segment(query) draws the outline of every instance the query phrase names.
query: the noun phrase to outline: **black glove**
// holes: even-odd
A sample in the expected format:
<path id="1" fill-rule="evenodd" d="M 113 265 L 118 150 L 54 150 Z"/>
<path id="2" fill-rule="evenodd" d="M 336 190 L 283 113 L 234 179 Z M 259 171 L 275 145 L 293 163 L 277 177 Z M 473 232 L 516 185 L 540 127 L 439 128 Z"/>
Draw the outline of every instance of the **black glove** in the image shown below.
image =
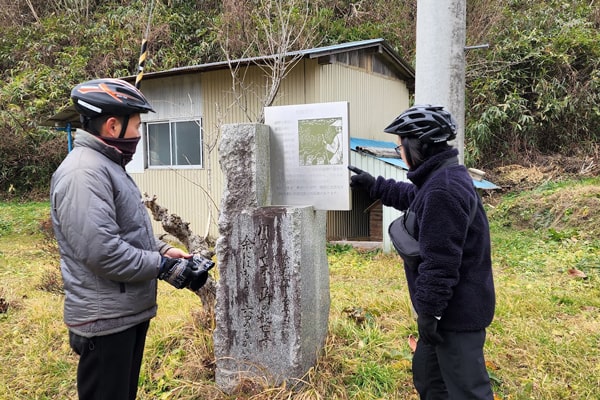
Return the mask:
<path id="1" fill-rule="evenodd" d="M 434 345 L 434 346 L 442 343 L 443 339 L 437 330 L 438 319 L 431 315 L 427 315 L 419 314 L 417 318 L 418 331 L 419 335 L 419 339 L 422 340 L 427 344 Z"/>
<path id="2" fill-rule="evenodd" d="M 205 272 L 200 274 L 197 278 L 191 281 L 188 287 L 191 290 L 195 292 L 196 291 L 203 287 L 206 282 L 208 278 L 208 272 Z"/>
<path id="3" fill-rule="evenodd" d="M 208 274 L 208 270 L 214 266 L 213 262 L 198 255 L 196 255 L 189 259 L 181 258 L 173 258 L 163 257 L 159 271 L 158 278 L 167 282 L 176 288 L 181 289 L 189 286 L 193 281 L 197 281 L 204 273 L 204 282 L 197 286 L 200 288 L 206 281 Z"/>
<path id="4" fill-rule="evenodd" d="M 198 270 L 198 275 L 194 278 L 192 280 L 188 286 L 190 290 L 195 291 L 199 290 L 206 282 L 208 278 L 208 271 L 214 267 L 215 263 L 208 259 L 202 256 L 198 255 L 194 255 L 192 258 L 193 261 Z"/>
<path id="5" fill-rule="evenodd" d="M 349 165 L 348 169 L 358 175 L 351 176 L 350 187 L 354 189 L 363 189 L 369 192 L 371 188 L 374 184 L 376 180 L 372 175 L 354 166 Z"/>

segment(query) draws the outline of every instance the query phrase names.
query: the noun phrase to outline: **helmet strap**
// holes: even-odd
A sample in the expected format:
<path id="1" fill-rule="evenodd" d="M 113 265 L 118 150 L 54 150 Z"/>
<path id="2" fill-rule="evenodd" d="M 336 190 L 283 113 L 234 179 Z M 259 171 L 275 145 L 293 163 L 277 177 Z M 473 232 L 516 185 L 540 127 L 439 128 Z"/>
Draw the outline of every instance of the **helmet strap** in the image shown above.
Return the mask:
<path id="1" fill-rule="evenodd" d="M 123 138 L 125 135 L 130 117 L 131 116 L 127 115 L 125 117 L 124 115 L 121 131 L 119 137 L 119 138 Z"/>
<path id="2" fill-rule="evenodd" d="M 88 130 L 89 128 L 89 124 L 91 120 L 92 119 L 88 117 L 83 115 L 80 115 L 80 122 L 84 130 Z"/>
<path id="3" fill-rule="evenodd" d="M 403 137 L 401 141 L 403 148 L 406 161 L 411 167 L 413 164 L 412 155 L 411 151 L 411 147 L 408 140 L 404 138 Z"/>

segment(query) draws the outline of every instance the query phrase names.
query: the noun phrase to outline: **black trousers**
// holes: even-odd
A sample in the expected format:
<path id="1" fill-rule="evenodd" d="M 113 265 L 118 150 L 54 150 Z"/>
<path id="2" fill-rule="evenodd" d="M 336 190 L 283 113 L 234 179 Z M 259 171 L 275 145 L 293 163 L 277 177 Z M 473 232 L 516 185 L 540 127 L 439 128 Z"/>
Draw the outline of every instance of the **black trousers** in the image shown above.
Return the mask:
<path id="1" fill-rule="evenodd" d="M 485 364 L 483 349 L 486 334 L 484 330 L 471 332 L 459 332 L 439 331 L 445 341 L 441 344 L 434 346 L 418 341 L 416 350 L 413 359 L 413 382 L 422 400 L 465 400 L 469 399 L 486 400 L 494 400 L 489 377 Z"/>
<path id="2" fill-rule="evenodd" d="M 147 321 L 121 332 L 109 335 L 86 338 L 69 331 L 69 339 L 71 348 L 80 356 L 77 372 L 77 392 L 80 400 L 135 400 L 147 332 L 149 325 L 149 321 Z"/>

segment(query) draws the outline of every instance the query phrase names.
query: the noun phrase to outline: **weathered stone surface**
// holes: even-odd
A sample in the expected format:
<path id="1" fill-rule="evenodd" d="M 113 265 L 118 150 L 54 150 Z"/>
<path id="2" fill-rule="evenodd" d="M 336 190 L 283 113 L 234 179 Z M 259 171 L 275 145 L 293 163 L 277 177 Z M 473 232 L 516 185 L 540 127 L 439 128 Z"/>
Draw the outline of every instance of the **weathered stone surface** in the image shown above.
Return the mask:
<path id="1" fill-rule="evenodd" d="M 219 222 L 220 234 L 216 249 L 220 277 L 217 292 L 216 325 L 214 336 L 214 346 L 217 363 L 216 382 L 224 391 L 232 391 L 243 378 L 256 378 L 277 385 L 285 381 L 293 385 L 314 365 L 326 339 L 329 308 L 329 279 L 325 243 L 326 211 L 314 211 L 311 206 L 301 207 L 269 206 L 258 198 L 268 199 L 268 180 L 261 171 L 268 163 L 268 139 L 257 137 L 265 134 L 263 125 L 253 125 L 254 130 L 243 124 L 238 131 L 231 125 L 224 129 L 220 149 L 221 165 L 226 176 L 226 185 Z"/>
<path id="2" fill-rule="evenodd" d="M 270 183 L 269 127 L 265 125 L 251 124 L 237 124 L 235 125 L 224 125 L 219 146 L 219 162 L 225 178 L 224 191 L 221 207 L 221 215 L 227 216 L 229 210 L 239 210 L 249 207 L 257 207 L 270 204 L 271 200 Z"/>

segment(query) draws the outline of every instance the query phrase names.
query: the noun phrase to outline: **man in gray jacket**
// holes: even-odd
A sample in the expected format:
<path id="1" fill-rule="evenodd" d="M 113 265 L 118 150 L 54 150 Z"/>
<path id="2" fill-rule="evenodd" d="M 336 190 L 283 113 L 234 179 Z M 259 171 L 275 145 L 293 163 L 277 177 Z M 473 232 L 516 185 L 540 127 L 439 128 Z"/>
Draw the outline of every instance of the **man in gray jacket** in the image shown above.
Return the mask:
<path id="1" fill-rule="evenodd" d="M 77 391 L 80 399 L 135 399 L 149 320 L 156 315 L 157 305 L 156 300 L 157 278 L 165 280 L 177 288 L 199 289 L 206 281 L 212 261 L 192 256 L 155 238 L 148 213 L 142 202 L 140 191 L 125 170 L 125 165 L 131 160 L 140 137 L 141 114 L 154 110 L 140 91 L 125 81 L 114 79 L 99 79 L 77 85 L 71 92 L 71 97 L 81 119 L 83 130 L 77 130 L 73 149 L 53 175 L 51 183 L 51 213 L 53 226 L 61 257 L 61 269 L 65 292 L 64 319 L 68 328 L 71 348 L 80 356 L 77 373 Z"/>

